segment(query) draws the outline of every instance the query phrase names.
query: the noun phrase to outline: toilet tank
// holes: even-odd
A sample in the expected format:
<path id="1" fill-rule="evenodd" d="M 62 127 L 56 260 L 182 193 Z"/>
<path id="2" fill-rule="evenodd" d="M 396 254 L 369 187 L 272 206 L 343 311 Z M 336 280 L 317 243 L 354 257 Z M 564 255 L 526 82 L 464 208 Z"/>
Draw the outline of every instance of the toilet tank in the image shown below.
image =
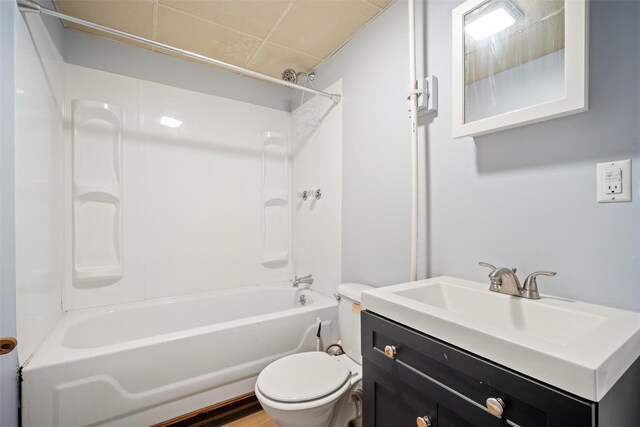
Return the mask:
<path id="1" fill-rule="evenodd" d="M 362 291 L 372 289 L 372 287 L 366 285 L 354 283 L 346 283 L 338 285 L 338 293 L 340 297 L 338 317 L 339 331 L 342 346 L 346 354 L 355 361 L 360 364 L 362 363 L 361 354 L 360 315 L 361 308 L 360 304 Z"/>

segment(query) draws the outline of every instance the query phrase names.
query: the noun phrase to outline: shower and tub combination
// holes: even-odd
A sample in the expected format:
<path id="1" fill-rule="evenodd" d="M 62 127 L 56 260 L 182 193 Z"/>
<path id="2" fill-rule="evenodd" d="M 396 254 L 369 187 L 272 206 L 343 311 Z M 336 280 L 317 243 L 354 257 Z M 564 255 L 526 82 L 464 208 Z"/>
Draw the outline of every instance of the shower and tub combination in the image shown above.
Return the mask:
<path id="1" fill-rule="evenodd" d="M 52 108 L 36 112 L 57 122 L 58 138 L 34 137 L 28 121 L 19 120 L 15 132 L 19 141 L 40 140 L 49 143 L 35 162 L 26 142 L 20 145 L 16 167 L 31 182 L 41 179 L 43 170 L 57 176 L 47 188 L 49 208 L 56 211 L 55 221 L 44 222 L 38 215 L 22 216 L 17 226 L 18 258 L 28 269 L 18 271 L 21 348 L 22 422 L 24 426 L 152 425 L 253 392 L 258 373 L 271 363 L 290 354 L 317 350 L 318 318 L 321 323 L 321 347 L 338 341 L 338 302 L 331 296 L 340 281 L 341 118 L 339 81 L 323 92 L 310 86 L 313 74 L 294 73 L 299 84 L 271 77 L 132 35 L 135 41 L 302 91 L 307 95 L 294 112 L 239 101 L 59 62 L 60 76 L 23 74 L 42 86 Z M 89 27 L 93 24 L 20 0 L 27 22 L 37 11 Z M 297 273 L 315 275 L 312 289 L 291 286 Z M 64 267 L 35 269 L 49 250 Z M 35 212 L 31 197 L 18 186 L 18 199 L 24 212 Z M 306 204 L 293 195 L 310 188 L 323 188 Z M 52 238 L 44 242 L 28 238 L 33 230 L 47 229 Z M 126 38 L 128 34 L 100 26 L 93 27 Z M 335 225 L 318 235 L 318 221 Z M 322 169 L 310 167 L 322 160 Z"/>
<path id="2" fill-rule="evenodd" d="M 300 288 L 276 286 L 264 286 L 170 298 L 67 313 L 40 347 L 23 371 L 23 426 L 145 425 L 170 419 L 185 412 L 186 407 L 193 411 L 250 392 L 260 371 L 271 363 L 286 355 L 316 349 L 317 318 L 322 319 L 323 340 L 329 343 L 337 339 L 337 302 L 332 298 Z M 302 295 L 306 296 L 306 304 L 299 303 Z"/>

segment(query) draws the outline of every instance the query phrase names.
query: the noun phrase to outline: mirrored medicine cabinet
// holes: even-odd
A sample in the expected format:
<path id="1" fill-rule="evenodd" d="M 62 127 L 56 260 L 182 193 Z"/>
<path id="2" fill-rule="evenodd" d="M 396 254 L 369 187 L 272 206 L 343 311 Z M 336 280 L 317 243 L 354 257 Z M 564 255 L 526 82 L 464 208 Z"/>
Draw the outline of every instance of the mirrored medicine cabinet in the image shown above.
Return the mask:
<path id="1" fill-rule="evenodd" d="M 476 136 L 585 111 L 588 107 L 588 2 L 584 0 L 469 0 L 453 10 L 453 137 Z"/>

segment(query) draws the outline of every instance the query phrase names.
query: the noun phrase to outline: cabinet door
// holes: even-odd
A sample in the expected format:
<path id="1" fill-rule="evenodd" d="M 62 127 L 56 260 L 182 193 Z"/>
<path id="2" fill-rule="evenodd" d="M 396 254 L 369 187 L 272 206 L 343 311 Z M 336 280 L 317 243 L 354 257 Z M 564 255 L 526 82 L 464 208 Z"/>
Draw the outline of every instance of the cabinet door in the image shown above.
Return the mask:
<path id="1" fill-rule="evenodd" d="M 476 427 L 472 423 L 466 420 L 452 411 L 445 407 L 441 403 L 438 406 L 438 427 Z"/>
<path id="2" fill-rule="evenodd" d="M 364 404 L 363 427 L 415 427 L 418 417 L 428 417 L 431 423 L 431 427 L 437 427 L 437 404 L 428 398 L 365 360 L 363 364 L 363 386 L 365 399 Z M 452 426 L 457 424 L 449 424 Z"/>
<path id="3" fill-rule="evenodd" d="M 586 427 L 594 425 L 595 413 L 595 404 L 580 399 L 536 381 L 465 351 L 369 312 L 362 312 L 362 354 L 367 363 L 374 365 L 398 381 L 430 398 L 457 416 L 478 427 L 505 427 L 509 426 L 532 427 Z M 491 397 L 501 398 L 506 404 L 503 416 L 499 418 L 492 416 L 485 406 L 486 400 Z M 385 345 L 393 345 L 398 353 L 391 359 L 385 356 Z M 466 425 L 459 420 L 448 425 Z M 443 418 L 439 411 L 439 425 L 443 425 Z"/>

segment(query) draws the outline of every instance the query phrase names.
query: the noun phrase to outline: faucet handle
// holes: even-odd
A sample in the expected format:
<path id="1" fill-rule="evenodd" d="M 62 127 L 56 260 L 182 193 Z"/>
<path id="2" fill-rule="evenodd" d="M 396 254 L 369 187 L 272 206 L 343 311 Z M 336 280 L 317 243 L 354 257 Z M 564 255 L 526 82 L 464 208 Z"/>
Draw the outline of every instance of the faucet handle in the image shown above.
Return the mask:
<path id="1" fill-rule="evenodd" d="M 484 262 L 479 262 L 480 266 L 488 268 L 492 270 L 490 274 L 489 275 L 490 280 L 491 278 L 490 290 L 498 292 L 500 288 L 501 284 L 499 279 L 492 277 L 493 273 L 499 269 L 495 266 L 491 264 Z"/>
<path id="2" fill-rule="evenodd" d="M 489 268 L 493 271 L 497 270 L 497 266 L 496 268 L 494 265 L 484 262 L 479 262 L 479 265 L 483 267 Z"/>
<path id="3" fill-rule="evenodd" d="M 522 291 L 524 297 L 532 299 L 540 299 L 540 297 L 537 284 L 536 277 L 541 275 L 548 276 L 554 276 L 558 273 L 549 271 L 536 271 L 538 272 L 531 273 L 525 280 Z"/>

